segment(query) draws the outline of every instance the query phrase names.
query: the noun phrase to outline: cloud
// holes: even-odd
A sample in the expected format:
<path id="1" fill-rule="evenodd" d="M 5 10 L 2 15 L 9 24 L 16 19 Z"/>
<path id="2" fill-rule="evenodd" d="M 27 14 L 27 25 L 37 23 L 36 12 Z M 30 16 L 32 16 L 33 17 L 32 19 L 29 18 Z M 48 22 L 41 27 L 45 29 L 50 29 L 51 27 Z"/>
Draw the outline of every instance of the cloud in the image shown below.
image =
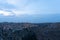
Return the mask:
<path id="1" fill-rule="evenodd" d="M 14 15 L 10 12 L 2 10 L 0 10 L 0 15 L 7 16 L 11 16 Z"/>
<path id="2" fill-rule="evenodd" d="M 1 10 L 0 10 L 0 14 L 7 16 L 9 16 L 13 15 L 18 16 L 28 14 L 28 15 L 41 14 L 49 14 L 56 13 L 60 13 L 60 10 L 57 9 L 56 5 L 54 5 L 55 2 L 50 4 L 48 0 L 47 2 L 43 0 L 44 1 L 38 0 L 2 0 L 4 1 L 0 0 L 0 9 L 3 9 Z M 50 2 L 51 2 L 51 1 L 50 0 Z M 58 6 L 58 5 L 57 4 L 57 6 Z M 60 6 L 59 5 L 59 7 L 60 7 Z"/>
<path id="3" fill-rule="evenodd" d="M 26 7 L 24 6 L 27 5 L 28 1 L 29 0 L 6 0 L 7 3 L 15 6 L 19 9 Z"/>
<path id="4" fill-rule="evenodd" d="M 13 13 L 17 16 L 27 14 L 29 15 L 34 14 L 35 10 L 12 10 Z"/>
<path id="5" fill-rule="evenodd" d="M 1 7 L 0 8 L 3 10 L 0 10 L 0 14 L 4 15 L 5 16 L 9 16 L 13 15 L 18 16 L 26 14 L 30 14 L 33 13 L 34 10 L 30 10 L 25 8 L 28 6 L 27 1 L 29 0 L 6 0 L 4 1 L 2 2 L 4 3 L 0 3 L 0 4 L 4 4 L 0 6 L 3 6 Z M 15 5 L 16 8 L 14 8 Z M 0 2 L 1 2 L 1 1 L 0 0 Z"/>
<path id="6" fill-rule="evenodd" d="M 15 5 L 20 1 L 18 0 L 7 0 L 5 1 L 9 4 Z"/>
<path id="7" fill-rule="evenodd" d="M 11 9 L 9 12 L 9 9 L 3 9 L 1 10 L 0 11 L 0 15 L 7 16 L 15 16 L 13 15 L 17 16 L 26 15 L 26 14 L 30 15 L 35 14 L 33 13 L 37 10 L 21 10 Z"/>
<path id="8" fill-rule="evenodd" d="M 1 14 L 5 16 L 9 16 L 13 15 L 18 16 L 26 14 L 30 15 L 35 13 L 34 12 L 37 10 L 32 10 L 31 4 L 29 4 L 28 0 L 6 0 L 6 1 L 2 3 L 3 5 L 4 4 L 2 10 L 0 10 L 0 14 Z M 15 6 L 17 8 L 10 8 L 14 6 Z M 30 6 L 30 7 L 29 8 L 29 6 Z M 7 7 L 9 8 L 6 8 Z M 2 6 L 2 5 L 1 5 L 1 6 Z"/>

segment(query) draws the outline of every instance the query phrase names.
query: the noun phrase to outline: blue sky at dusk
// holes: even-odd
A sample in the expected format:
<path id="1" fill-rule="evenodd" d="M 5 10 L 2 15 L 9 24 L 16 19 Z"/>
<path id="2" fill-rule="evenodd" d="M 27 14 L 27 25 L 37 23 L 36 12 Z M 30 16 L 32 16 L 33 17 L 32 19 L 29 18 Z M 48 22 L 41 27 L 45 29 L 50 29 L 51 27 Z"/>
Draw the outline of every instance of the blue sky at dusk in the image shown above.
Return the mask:
<path id="1" fill-rule="evenodd" d="M 30 22 L 34 23 L 45 22 L 60 22 L 60 0 L 0 0 L 0 22 Z"/>

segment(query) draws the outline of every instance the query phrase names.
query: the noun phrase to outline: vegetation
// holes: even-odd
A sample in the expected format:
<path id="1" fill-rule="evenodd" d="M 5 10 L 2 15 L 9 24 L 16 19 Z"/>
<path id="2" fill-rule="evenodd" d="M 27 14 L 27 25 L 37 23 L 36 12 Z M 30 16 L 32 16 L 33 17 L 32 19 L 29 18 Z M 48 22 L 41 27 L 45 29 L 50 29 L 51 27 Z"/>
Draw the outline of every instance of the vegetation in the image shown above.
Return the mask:
<path id="1" fill-rule="evenodd" d="M 10 23 L 4 22 L 6 23 L 0 23 L 0 40 L 60 40 L 60 23 Z"/>

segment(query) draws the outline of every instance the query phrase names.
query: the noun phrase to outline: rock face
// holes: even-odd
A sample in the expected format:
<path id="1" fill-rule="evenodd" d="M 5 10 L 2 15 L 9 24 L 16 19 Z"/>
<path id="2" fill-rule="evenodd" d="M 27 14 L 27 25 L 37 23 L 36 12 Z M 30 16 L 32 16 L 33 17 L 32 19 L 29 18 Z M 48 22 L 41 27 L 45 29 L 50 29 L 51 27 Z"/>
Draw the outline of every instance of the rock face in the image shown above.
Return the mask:
<path id="1" fill-rule="evenodd" d="M 0 40 L 60 40 L 60 23 L 0 23 Z"/>

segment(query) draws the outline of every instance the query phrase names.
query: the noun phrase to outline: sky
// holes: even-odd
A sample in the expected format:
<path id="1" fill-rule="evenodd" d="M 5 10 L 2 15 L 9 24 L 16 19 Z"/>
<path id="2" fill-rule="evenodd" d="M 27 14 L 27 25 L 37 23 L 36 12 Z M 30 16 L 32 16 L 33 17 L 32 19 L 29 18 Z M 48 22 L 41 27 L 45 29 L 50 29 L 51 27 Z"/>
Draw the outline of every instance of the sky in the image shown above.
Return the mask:
<path id="1" fill-rule="evenodd" d="M 59 19 L 60 15 L 60 0 L 0 0 L 0 22 L 30 22 L 34 23 L 47 22 L 60 22 L 60 17 Z"/>

